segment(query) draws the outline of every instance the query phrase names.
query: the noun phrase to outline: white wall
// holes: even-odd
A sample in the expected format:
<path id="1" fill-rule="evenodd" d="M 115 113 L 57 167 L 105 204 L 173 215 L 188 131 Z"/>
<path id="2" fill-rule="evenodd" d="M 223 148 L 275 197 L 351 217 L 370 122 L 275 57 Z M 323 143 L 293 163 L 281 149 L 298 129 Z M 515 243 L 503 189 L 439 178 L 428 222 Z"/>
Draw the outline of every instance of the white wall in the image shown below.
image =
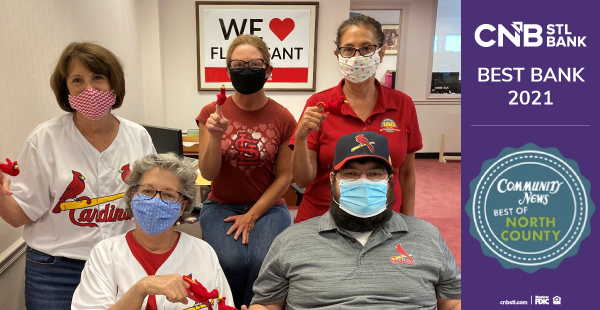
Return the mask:
<path id="1" fill-rule="evenodd" d="M 203 106 L 215 100 L 216 93 L 212 91 L 197 91 L 197 84 L 196 17 L 195 0 L 170 1 L 166 0 L 158 0 L 158 15 L 154 19 L 149 12 L 143 17 L 142 22 L 150 25 L 159 24 L 159 33 L 155 35 L 160 37 L 160 55 L 162 71 L 162 80 L 155 78 L 151 89 L 162 89 L 164 100 L 162 104 L 166 115 L 165 121 L 146 118 L 151 124 L 176 128 L 186 129 L 197 128 L 195 118 Z M 335 48 L 334 41 L 337 28 L 349 16 L 349 0 L 319 1 L 319 10 L 317 48 L 317 67 L 316 92 L 322 91 L 335 85 L 341 78 L 333 52 Z M 307 98 L 314 92 L 296 92 L 268 91 L 267 95 L 287 108 L 298 120 Z M 142 58 L 157 58 L 155 50 L 142 49 Z M 159 108 L 154 104 L 153 109 Z M 143 23 L 142 29 L 146 28 Z"/>
<path id="2" fill-rule="evenodd" d="M 28 134 L 39 124 L 63 113 L 58 107 L 49 85 L 49 81 L 59 55 L 67 44 L 73 41 L 91 40 L 103 45 L 115 53 L 124 64 L 126 77 L 126 94 L 123 106 L 114 113 L 137 122 L 144 122 L 141 51 L 137 8 L 135 0 L 106 0 L 102 1 L 86 0 L 48 0 L 44 1 L 24 0 L 0 0 L 0 83 L 0 126 L 2 130 L 0 137 L 0 158 L 16 159 Z M 24 309 L 22 302 L 22 286 L 18 278 L 9 278 L 4 274 L 20 274 L 10 269 L 17 268 L 23 269 L 22 261 L 18 264 L 14 264 L 5 271 L 0 278 L 0 308 L 7 309 L 8 305 L 20 305 L 11 309 Z M 15 229 L 0 219 L 0 254 L 21 236 L 21 229 Z"/>

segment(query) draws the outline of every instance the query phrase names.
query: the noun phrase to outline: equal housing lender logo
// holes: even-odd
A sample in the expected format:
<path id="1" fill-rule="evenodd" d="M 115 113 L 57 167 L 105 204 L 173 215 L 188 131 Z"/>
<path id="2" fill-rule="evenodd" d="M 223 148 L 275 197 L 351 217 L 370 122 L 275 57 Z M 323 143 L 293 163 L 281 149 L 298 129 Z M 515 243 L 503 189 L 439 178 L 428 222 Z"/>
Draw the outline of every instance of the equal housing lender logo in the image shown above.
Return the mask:
<path id="1" fill-rule="evenodd" d="M 575 256 L 580 244 L 590 233 L 589 222 L 595 208 L 589 196 L 590 184 L 580 173 L 576 162 L 562 157 L 559 151 L 554 148 L 543 149 L 531 143 L 518 149 L 505 148 L 497 158 L 486 161 L 482 167 L 480 175 L 470 183 L 471 194 L 465 209 L 470 218 L 470 233 L 479 240 L 484 254 L 497 259 L 505 269 L 520 268 L 528 273 L 532 273 L 542 268 L 556 269 L 565 257 Z"/>

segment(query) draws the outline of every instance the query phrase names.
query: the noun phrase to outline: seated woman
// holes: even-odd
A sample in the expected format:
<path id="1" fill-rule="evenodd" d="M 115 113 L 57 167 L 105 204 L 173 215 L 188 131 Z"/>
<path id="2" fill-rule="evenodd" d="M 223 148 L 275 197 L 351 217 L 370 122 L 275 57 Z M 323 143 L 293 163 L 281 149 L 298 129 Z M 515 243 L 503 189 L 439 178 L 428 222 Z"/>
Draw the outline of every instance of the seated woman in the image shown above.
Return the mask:
<path id="1" fill-rule="evenodd" d="M 187 289 L 190 285 L 183 279 L 181 275 L 190 275 L 205 287 L 209 292 L 216 288 L 225 301 L 226 305 L 233 306 L 233 301 L 228 283 L 223 273 L 214 250 L 205 242 L 182 232 L 174 231 L 175 223 L 191 213 L 196 195 L 195 187 L 196 173 L 192 166 L 179 159 L 175 154 L 151 154 L 136 161 L 126 181 L 128 186 L 125 196 L 128 214 L 134 218 L 135 229 L 124 234 L 102 241 L 94 247 L 82 273 L 81 282 L 74 293 L 71 309 L 184 309 L 182 303 L 192 307 L 193 302 L 187 298 Z M 219 300 L 212 299 L 213 306 L 217 304 Z"/>

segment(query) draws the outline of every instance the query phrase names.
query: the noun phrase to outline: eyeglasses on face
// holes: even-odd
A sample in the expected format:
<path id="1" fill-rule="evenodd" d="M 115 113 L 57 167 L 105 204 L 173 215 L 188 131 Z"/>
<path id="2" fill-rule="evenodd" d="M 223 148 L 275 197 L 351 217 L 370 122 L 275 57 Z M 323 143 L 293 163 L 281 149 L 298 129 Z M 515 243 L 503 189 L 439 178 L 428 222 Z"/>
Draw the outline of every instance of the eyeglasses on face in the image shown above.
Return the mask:
<path id="1" fill-rule="evenodd" d="M 267 63 L 262 59 L 253 59 L 246 62 L 241 60 L 232 60 L 230 63 L 229 69 L 233 71 L 240 71 L 244 69 L 246 65 L 247 64 L 250 69 L 253 70 L 258 70 L 263 68 L 263 66 Z"/>
<path id="2" fill-rule="evenodd" d="M 141 185 L 137 184 L 136 187 L 136 193 L 138 197 L 145 200 L 149 200 L 155 197 L 156 194 L 158 193 L 162 201 L 168 204 L 176 204 L 183 195 L 180 192 L 171 190 L 161 190 L 163 191 L 156 190 L 149 185 Z"/>
<path id="3" fill-rule="evenodd" d="M 360 178 L 363 172 L 364 172 L 367 178 L 371 180 L 382 180 L 388 178 L 388 173 L 386 169 L 381 169 L 370 169 L 366 170 L 354 169 L 341 169 L 339 172 L 341 177 L 340 179 L 356 180 Z"/>
<path id="4" fill-rule="evenodd" d="M 376 50 L 380 47 L 382 46 L 374 44 L 373 44 L 371 45 L 365 45 L 358 48 L 357 48 L 350 46 L 345 46 L 339 47 L 337 48 L 338 54 L 342 56 L 344 58 L 349 58 L 354 56 L 357 50 L 359 51 L 360 55 L 365 56 L 371 56 L 375 54 Z"/>

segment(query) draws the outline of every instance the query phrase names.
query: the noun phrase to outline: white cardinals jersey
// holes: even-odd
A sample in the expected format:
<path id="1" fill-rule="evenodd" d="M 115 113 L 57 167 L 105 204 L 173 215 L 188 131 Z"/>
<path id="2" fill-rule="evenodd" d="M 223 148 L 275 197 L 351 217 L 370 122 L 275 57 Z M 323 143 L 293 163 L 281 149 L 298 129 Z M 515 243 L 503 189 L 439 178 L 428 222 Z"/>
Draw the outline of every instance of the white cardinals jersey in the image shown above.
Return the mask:
<path id="1" fill-rule="evenodd" d="M 119 122 L 118 134 L 108 149 L 100 153 L 88 142 L 75 126 L 72 112 L 46 122 L 36 127 L 26 140 L 18 161 L 21 174 L 11 179 L 12 183 L 10 188 L 17 202 L 24 212 L 32 221 L 24 226 L 23 237 L 29 247 L 53 256 L 62 256 L 75 259 L 86 260 L 92 248 L 100 241 L 123 233 L 136 227 L 125 211 L 126 205 L 122 197 L 127 187 L 124 181 L 130 170 L 130 166 L 135 160 L 152 153 L 156 153 L 149 134 L 142 126 L 122 118 L 115 116 Z"/>
<path id="2" fill-rule="evenodd" d="M 147 276 L 146 272 L 133 255 L 128 245 L 125 234 L 102 241 L 93 249 L 82 273 L 81 281 L 74 293 L 71 310 L 96 309 L 107 309 L 123 296 L 138 281 Z M 213 249 L 204 241 L 180 232 L 180 238 L 172 253 L 156 272 L 156 275 L 166 275 L 171 274 L 190 275 L 210 291 L 217 289 L 220 296 L 226 297 L 225 302 L 228 306 L 234 306 L 230 288 Z M 166 309 L 171 310 L 178 309 L 198 309 L 194 305 L 194 301 L 188 298 L 188 304 L 176 303 L 171 303 L 162 295 L 156 295 L 157 309 Z M 141 308 L 146 310 L 147 296 Z M 215 300 L 212 307 L 217 310 L 218 306 Z"/>

